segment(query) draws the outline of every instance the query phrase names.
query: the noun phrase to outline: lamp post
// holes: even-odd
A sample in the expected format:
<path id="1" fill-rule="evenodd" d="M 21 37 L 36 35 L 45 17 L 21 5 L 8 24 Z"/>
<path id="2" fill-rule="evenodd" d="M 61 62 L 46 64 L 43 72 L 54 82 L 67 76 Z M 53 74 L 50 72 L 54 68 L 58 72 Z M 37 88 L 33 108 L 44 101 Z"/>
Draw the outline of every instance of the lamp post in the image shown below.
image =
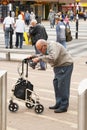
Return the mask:
<path id="1" fill-rule="evenodd" d="M 10 48 L 13 48 L 12 41 L 12 25 L 10 23 Z M 10 2 L 9 5 L 10 17 L 11 17 L 12 5 Z"/>
<path id="2" fill-rule="evenodd" d="M 79 19 L 78 13 L 79 11 L 79 4 L 80 0 L 76 0 L 76 5 L 77 3 L 76 8 L 76 33 L 75 38 L 78 39 L 78 31 Z"/>

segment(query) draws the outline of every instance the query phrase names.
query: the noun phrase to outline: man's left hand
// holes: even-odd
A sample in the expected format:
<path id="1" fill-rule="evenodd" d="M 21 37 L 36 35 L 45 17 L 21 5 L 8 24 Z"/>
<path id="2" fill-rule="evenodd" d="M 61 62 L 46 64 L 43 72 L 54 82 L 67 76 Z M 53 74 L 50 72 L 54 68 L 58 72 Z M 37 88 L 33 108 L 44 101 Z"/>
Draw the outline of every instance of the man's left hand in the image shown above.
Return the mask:
<path id="1" fill-rule="evenodd" d="M 39 62 L 39 58 L 33 58 L 32 61 L 36 63 Z"/>

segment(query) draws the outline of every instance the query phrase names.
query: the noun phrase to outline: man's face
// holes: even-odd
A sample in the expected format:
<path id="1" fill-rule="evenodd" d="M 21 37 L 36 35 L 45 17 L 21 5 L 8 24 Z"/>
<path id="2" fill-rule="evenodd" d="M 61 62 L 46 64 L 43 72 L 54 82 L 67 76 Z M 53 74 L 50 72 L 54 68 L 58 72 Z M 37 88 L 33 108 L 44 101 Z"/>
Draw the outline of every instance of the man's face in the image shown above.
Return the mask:
<path id="1" fill-rule="evenodd" d="M 42 46 L 38 46 L 37 48 L 42 54 L 46 54 L 47 50 L 47 46 L 45 45 L 40 45 Z"/>

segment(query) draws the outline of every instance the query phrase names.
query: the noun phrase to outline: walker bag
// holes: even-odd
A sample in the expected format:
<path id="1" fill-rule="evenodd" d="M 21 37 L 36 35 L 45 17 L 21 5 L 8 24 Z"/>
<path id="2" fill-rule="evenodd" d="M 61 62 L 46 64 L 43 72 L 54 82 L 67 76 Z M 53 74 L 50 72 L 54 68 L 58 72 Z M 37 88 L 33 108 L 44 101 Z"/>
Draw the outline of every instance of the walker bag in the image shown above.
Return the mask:
<path id="1" fill-rule="evenodd" d="M 24 78 L 19 78 L 15 86 L 14 93 L 14 94 L 16 97 L 17 98 L 25 100 L 25 99 L 29 97 L 28 96 L 32 95 L 31 94 L 31 92 L 32 91 L 33 91 L 33 86 L 29 81 L 22 79 Z M 31 91 L 28 91 L 27 92 L 27 93 L 26 93 L 26 90 L 26 89 L 30 90 L 32 90 Z M 26 95 L 27 94 L 27 97 L 26 97 Z"/>

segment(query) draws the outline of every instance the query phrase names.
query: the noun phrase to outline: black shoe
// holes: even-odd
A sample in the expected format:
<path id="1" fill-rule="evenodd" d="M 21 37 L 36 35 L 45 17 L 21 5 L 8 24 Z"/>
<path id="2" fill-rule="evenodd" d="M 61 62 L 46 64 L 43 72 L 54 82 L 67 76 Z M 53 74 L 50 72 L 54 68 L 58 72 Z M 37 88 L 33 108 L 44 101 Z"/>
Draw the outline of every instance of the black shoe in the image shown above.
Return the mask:
<path id="1" fill-rule="evenodd" d="M 53 105 L 55 106 L 50 106 L 49 109 L 58 109 L 60 107 L 57 105 Z"/>
<path id="2" fill-rule="evenodd" d="M 53 111 L 56 113 L 60 113 L 67 112 L 67 109 L 66 108 L 64 109 L 59 108 Z"/>
<path id="3" fill-rule="evenodd" d="M 47 70 L 44 68 L 40 68 L 37 70 Z"/>
<path id="4" fill-rule="evenodd" d="M 18 46 L 15 46 L 15 49 L 18 49 Z"/>
<path id="5" fill-rule="evenodd" d="M 87 61 L 84 63 L 87 64 Z"/>

